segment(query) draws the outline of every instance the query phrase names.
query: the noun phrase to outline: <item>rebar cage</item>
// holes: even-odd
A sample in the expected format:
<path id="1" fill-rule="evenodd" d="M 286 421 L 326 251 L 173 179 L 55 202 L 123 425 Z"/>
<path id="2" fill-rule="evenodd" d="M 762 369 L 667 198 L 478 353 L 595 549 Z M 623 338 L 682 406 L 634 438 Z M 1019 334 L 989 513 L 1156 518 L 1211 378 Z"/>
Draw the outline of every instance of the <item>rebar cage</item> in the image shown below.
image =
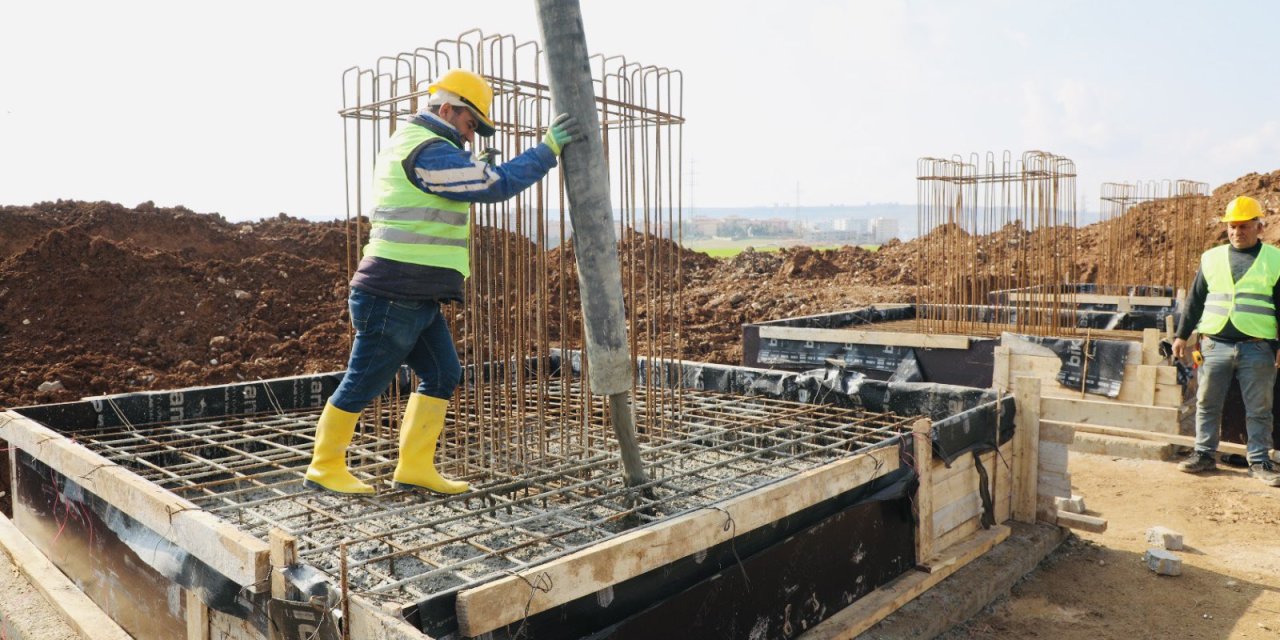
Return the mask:
<path id="1" fill-rule="evenodd" d="M 1200 253 L 1208 248 L 1213 239 L 1212 229 L 1213 217 L 1201 204 L 1210 192 L 1208 183 L 1185 180 L 1162 180 L 1127 183 L 1103 183 L 1100 192 L 1100 219 L 1103 229 L 1103 259 L 1099 265 L 1096 281 L 1109 291 L 1122 292 L 1139 283 L 1185 290 L 1189 288 L 1197 268 Z M 1132 208 L 1141 204 L 1149 206 L 1153 215 L 1139 220 L 1127 215 Z"/>
<path id="2" fill-rule="evenodd" d="M 506 443 L 507 448 L 494 450 L 486 463 L 505 473 L 547 451 L 546 434 L 531 434 L 527 440 L 511 440 L 505 435 L 532 418 L 542 419 L 545 403 L 582 408 L 559 413 L 558 433 L 570 432 L 566 415 L 595 413 L 604 400 L 592 397 L 588 385 L 553 385 L 545 359 L 552 349 L 582 349 L 584 336 L 564 187 L 555 169 L 547 178 L 507 202 L 472 206 L 471 276 L 467 281 L 465 303 L 446 310 L 464 367 L 537 359 L 533 370 L 518 366 L 459 388 L 451 410 L 477 416 L 476 422 L 446 432 L 442 445 L 444 456 L 473 460 L 458 449 L 475 440 Z M 602 138 L 611 181 L 631 353 L 665 362 L 681 359 L 684 268 L 681 259 L 683 76 L 678 70 L 635 62 L 618 55 L 590 57 Z M 343 74 L 343 121 L 347 193 L 348 273 L 357 265 L 368 227 L 361 215 L 373 204 L 367 194 L 378 151 L 392 132 L 426 105 L 427 86 L 440 74 L 458 66 L 485 76 L 496 91 L 491 113 L 498 133 L 482 143 L 509 159 L 538 144 L 553 115 L 541 44 L 472 29 L 454 38 L 381 58 L 370 68 L 351 67 Z M 607 438 L 594 434 L 556 444 L 564 451 L 589 459 L 603 451 Z M 681 402 L 682 392 L 657 393 L 651 388 L 645 409 L 651 419 Z M 401 389 L 395 388 L 387 401 L 371 406 L 365 422 L 388 411 L 385 403 L 395 403 Z"/>
<path id="3" fill-rule="evenodd" d="M 1076 333 L 1073 323 L 1063 322 L 1064 312 L 1074 308 L 1074 290 L 1060 286 L 1072 282 L 1076 243 L 1075 165 L 1070 159 L 1042 151 L 1026 151 L 1017 160 L 1006 150 L 999 158 L 990 151 L 982 157 L 922 158 L 917 161 L 918 226 L 921 236 L 917 265 L 917 301 L 923 308 L 917 319 L 917 332 L 966 333 L 979 330 L 983 321 L 971 311 L 984 304 L 1013 304 L 1017 309 L 1015 330 L 1020 333 L 1067 335 Z M 1032 288 L 1046 293 L 1012 302 L 989 299 L 993 291 Z"/>

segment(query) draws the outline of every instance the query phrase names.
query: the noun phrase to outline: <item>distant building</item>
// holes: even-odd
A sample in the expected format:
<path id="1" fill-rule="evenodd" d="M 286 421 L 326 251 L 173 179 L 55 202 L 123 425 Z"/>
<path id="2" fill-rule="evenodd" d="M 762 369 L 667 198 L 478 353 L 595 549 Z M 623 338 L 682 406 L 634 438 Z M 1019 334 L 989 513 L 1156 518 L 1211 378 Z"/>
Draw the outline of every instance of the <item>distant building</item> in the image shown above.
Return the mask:
<path id="1" fill-rule="evenodd" d="M 879 217 L 877 218 L 872 218 L 869 223 L 871 237 L 875 243 L 884 243 L 891 239 L 899 237 L 899 229 L 898 220 L 894 218 Z"/>
<path id="2" fill-rule="evenodd" d="M 865 234 L 868 230 L 868 222 L 866 219 L 854 218 L 838 218 L 831 221 L 833 231 L 844 232 L 850 234 Z"/>

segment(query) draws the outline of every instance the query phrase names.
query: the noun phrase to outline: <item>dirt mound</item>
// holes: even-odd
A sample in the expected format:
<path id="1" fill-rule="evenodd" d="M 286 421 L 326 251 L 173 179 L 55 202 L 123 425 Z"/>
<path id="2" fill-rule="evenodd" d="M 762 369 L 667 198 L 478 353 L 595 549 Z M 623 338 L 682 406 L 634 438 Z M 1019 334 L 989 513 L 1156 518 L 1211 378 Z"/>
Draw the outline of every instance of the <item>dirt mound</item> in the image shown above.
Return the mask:
<path id="1" fill-rule="evenodd" d="M 831 261 L 829 255 L 832 251 L 816 251 L 808 247 L 799 247 L 785 248 L 781 250 L 782 266 L 779 270 L 779 276 L 794 279 L 823 279 L 832 277 L 840 273 L 840 269 Z"/>
<path id="2" fill-rule="evenodd" d="M 145 388 L 170 388 L 332 370 L 343 367 L 347 349 L 342 231 L 337 223 L 317 224 L 291 218 L 236 226 L 215 215 L 195 214 L 180 208 L 160 210 L 145 204 L 133 210 L 111 204 L 58 201 L 26 209 L 4 208 L 0 216 L 18 225 L 5 227 L 6 246 L 20 247 L 0 265 L 0 406 L 71 400 L 82 396 Z"/>
<path id="3" fill-rule="evenodd" d="M 87 395 L 210 384 L 342 369 L 350 345 L 345 294 L 353 243 L 339 222 L 313 223 L 282 214 L 250 223 L 230 223 L 217 214 L 199 214 L 182 207 L 160 208 L 149 202 L 130 208 L 111 203 L 57 200 L 26 207 L 0 207 L 0 406 L 73 400 Z M 919 263 L 919 252 L 931 242 L 967 247 L 953 259 L 964 261 L 965 273 L 993 285 L 1010 276 L 1000 268 L 1030 268 L 1006 256 L 1047 241 L 1062 229 L 1042 229 L 1031 235 L 1014 225 L 976 238 L 959 227 L 945 226 L 911 242 L 890 241 L 873 253 L 854 246 L 826 252 L 802 247 L 771 253 L 746 250 L 731 259 L 713 259 L 648 234 L 628 234 L 622 238 L 624 262 L 638 255 L 636 296 L 664 296 L 652 319 L 636 314 L 641 330 L 652 320 L 677 329 L 687 358 L 724 363 L 741 362 L 741 324 L 829 312 L 878 302 L 911 302 L 918 285 L 953 265 Z M 1220 213 L 1230 199 L 1243 193 L 1260 199 L 1268 213 L 1264 240 L 1280 245 L 1280 173 L 1248 175 L 1193 200 L 1195 218 L 1215 244 L 1221 241 Z M 1129 247 L 1157 270 L 1171 247 L 1168 203 L 1154 202 L 1132 207 L 1118 223 L 1134 231 Z M 477 321 L 513 321 L 500 298 L 541 293 L 533 265 L 516 273 L 497 273 L 497 262 L 481 260 L 477 278 L 489 284 L 479 295 L 492 296 L 494 316 Z M 577 335 L 577 273 L 571 240 L 545 255 L 547 298 L 553 306 L 563 298 L 569 310 L 569 335 Z M 1075 229 L 1075 270 L 1081 281 L 1091 281 L 1105 246 L 1104 224 Z M 480 255 L 534 255 L 533 245 L 519 236 L 483 229 L 476 244 Z M 560 336 L 559 316 L 548 321 L 552 337 Z M 684 289 L 676 298 L 670 285 L 678 278 Z"/>

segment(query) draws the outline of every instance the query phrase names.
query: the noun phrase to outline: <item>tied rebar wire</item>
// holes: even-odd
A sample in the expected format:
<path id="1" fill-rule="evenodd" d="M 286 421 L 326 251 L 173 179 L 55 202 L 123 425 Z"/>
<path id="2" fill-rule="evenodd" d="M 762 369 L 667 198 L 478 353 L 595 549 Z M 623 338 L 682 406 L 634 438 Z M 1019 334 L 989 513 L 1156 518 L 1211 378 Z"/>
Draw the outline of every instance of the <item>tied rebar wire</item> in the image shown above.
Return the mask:
<path id="1" fill-rule="evenodd" d="M 1076 331 L 1073 319 L 1076 215 L 1075 166 L 1070 159 L 1041 151 L 1027 151 L 1016 161 L 1007 150 L 998 158 L 990 151 L 984 157 L 920 158 L 917 163 L 919 253 L 917 257 L 916 330 L 921 333 L 987 334 L 1003 329 L 1038 335 L 1071 335 Z"/>
<path id="2" fill-rule="evenodd" d="M 1103 229 L 1102 239 L 1103 255 L 1097 276 L 1098 292 L 1119 295 L 1137 294 L 1141 286 L 1163 287 L 1170 294 L 1190 288 L 1202 252 L 1210 248 L 1215 239 L 1215 216 L 1203 205 L 1210 192 L 1208 183 L 1185 180 L 1163 180 L 1128 183 L 1103 183 L 1100 194 L 1100 222 Z M 1143 204 L 1142 212 L 1133 210 Z"/>
<path id="3" fill-rule="evenodd" d="M 548 385 L 555 378 L 570 375 L 570 351 L 582 351 L 584 336 L 565 193 L 559 171 L 553 170 L 546 179 L 504 203 L 472 205 L 471 274 L 465 285 L 465 303 L 445 308 L 464 369 L 463 381 L 454 397 L 438 459 L 444 472 L 474 480 L 536 467 L 546 459 L 588 458 L 616 452 L 604 399 L 593 397 L 585 380 L 586 355 L 576 355 L 583 373 L 582 385 Z M 655 374 L 638 380 L 650 394 L 645 423 L 662 430 L 667 421 L 651 419 L 681 407 L 680 367 L 662 366 L 682 358 L 681 180 L 683 76 L 679 71 L 633 62 L 623 57 L 595 55 L 590 59 L 619 229 L 619 250 L 633 361 L 673 375 L 670 386 Z M 368 193 L 377 153 L 387 137 L 425 105 L 428 85 L 441 73 L 460 66 L 483 75 L 495 89 L 491 115 L 498 132 L 490 139 L 476 139 L 476 151 L 489 146 L 499 151 L 498 164 L 538 144 L 554 115 L 540 43 L 472 30 L 426 47 L 380 58 L 372 69 L 350 68 L 343 74 L 343 118 L 347 184 L 348 274 L 355 270 L 369 223 L 359 215 L 374 206 Z M 362 424 L 375 426 L 374 439 L 393 438 L 383 427 L 395 428 L 401 394 L 413 389 L 396 387 L 369 409 Z M 361 460 L 387 474 L 391 460 Z M 479 419 L 462 422 L 454 418 L 460 411 Z M 664 433 L 640 433 L 641 443 Z M 580 408 L 548 412 L 547 406 Z M 555 353 L 564 354 L 556 370 Z"/>

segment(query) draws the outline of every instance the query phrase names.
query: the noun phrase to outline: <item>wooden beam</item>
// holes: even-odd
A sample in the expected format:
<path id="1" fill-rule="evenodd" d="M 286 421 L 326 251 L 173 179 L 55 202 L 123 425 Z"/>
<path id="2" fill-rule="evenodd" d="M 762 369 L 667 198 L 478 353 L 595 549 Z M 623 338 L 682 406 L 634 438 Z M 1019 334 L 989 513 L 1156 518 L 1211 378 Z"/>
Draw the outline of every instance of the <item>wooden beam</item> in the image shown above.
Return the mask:
<path id="1" fill-rule="evenodd" d="M 1041 400 L 1041 419 L 1080 424 L 1094 424 L 1161 432 L 1173 434 L 1179 432 L 1178 415 L 1178 408 L 1146 406 L 1084 399 L 1046 397 Z"/>
<path id="2" fill-rule="evenodd" d="M 932 474 L 934 465 L 932 452 L 931 421 L 927 419 L 919 419 L 912 424 L 912 441 L 915 466 L 919 479 L 916 498 L 913 502 L 919 524 L 915 535 L 916 562 L 922 562 L 933 554 L 934 522 L 934 508 L 933 495 L 934 485 Z"/>
<path id="3" fill-rule="evenodd" d="M 1034 524 L 1036 517 L 1037 473 L 1038 469 L 1039 427 L 1041 416 L 1040 379 L 1021 377 L 1014 380 L 1015 403 L 1017 410 L 1015 421 L 1013 483 L 1014 494 L 1012 515 L 1015 520 Z"/>
<path id="4" fill-rule="evenodd" d="M 781 339 L 846 344 L 854 344 L 949 349 L 968 349 L 971 340 L 968 336 L 906 333 L 862 330 L 856 329 L 828 329 L 761 325 L 759 329 L 760 339 Z"/>
<path id="5" fill-rule="evenodd" d="M 288 594 L 288 586 L 284 573 L 285 569 L 298 563 L 297 539 L 280 528 L 272 528 L 269 532 L 269 543 L 270 547 L 269 556 L 271 567 L 271 597 L 277 599 L 286 599 Z"/>
<path id="6" fill-rule="evenodd" d="M 1103 435 L 1130 438 L 1147 441 L 1158 442 L 1191 448 L 1195 448 L 1195 437 L 1148 431 L 1139 429 L 1129 429 L 1104 425 L 1082 424 L 1065 424 L 1076 431 Z M 1247 447 L 1241 444 L 1225 442 L 1220 442 L 1218 448 L 1220 453 L 1247 455 Z"/>
<path id="7" fill-rule="evenodd" d="M 467 637 L 480 635 L 642 574 L 771 523 L 807 507 L 839 495 L 895 470 L 899 467 L 899 448 L 890 446 L 837 461 L 798 474 L 780 482 L 673 519 L 634 530 L 569 555 L 459 593 L 456 604 L 460 632 Z M 545 574 L 553 588 L 531 592 L 528 581 L 538 579 Z M 731 518 L 735 526 L 725 529 Z"/>
<path id="8" fill-rule="evenodd" d="M 186 610 L 187 640 L 210 640 L 211 636 L 209 610 L 207 606 L 194 591 L 184 589 Z"/>
<path id="9" fill-rule="evenodd" d="M 1107 529 L 1107 520 L 1092 516 L 1073 513 L 1061 510 L 1057 510 L 1057 524 L 1064 527 L 1096 533 L 1104 533 Z"/>
<path id="10" fill-rule="evenodd" d="M 993 388 L 1002 391 L 1006 391 L 1010 389 L 1010 379 L 1011 355 L 1009 347 L 1001 345 L 995 347 L 993 351 L 994 364 L 993 369 Z"/>
<path id="11" fill-rule="evenodd" d="M 256 593 L 268 589 L 269 568 L 267 544 L 240 530 L 187 500 L 180 498 L 50 429 L 13 411 L 2 414 L 10 420 L 0 422 L 0 436 L 27 453 L 200 560 L 228 579 Z"/>
<path id="12" fill-rule="evenodd" d="M 956 545 L 942 554 L 929 558 L 925 564 L 929 571 L 912 571 L 856 601 L 799 636 L 799 640 L 846 640 L 854 638 L 986 552 L 1009 537 L 1011 530 L 1008 526 L 998 525 L 990 529 L 975 534 L 972 538 Z"/>
<path id="13" fill-rule="evenodd" d="M 361 596 L 351 595 L 350 600 L 350 619 L 349 631 L 344 637 L 355 639 L 404 640 L 430 640 L 427 635 L 407 622 L 396 612 L 380 609 L 377 605 Z"/>
<path id="14" fill-rule="evenodd" d="M 131 636 L 127 633 L 40 552 L 13 524 L 8 518 L 0 515 L 0 548 L 11 560 L 13 564 L 53 607 L 67 624 L 86 638 L 97 640 L 131 640 Z"/>

